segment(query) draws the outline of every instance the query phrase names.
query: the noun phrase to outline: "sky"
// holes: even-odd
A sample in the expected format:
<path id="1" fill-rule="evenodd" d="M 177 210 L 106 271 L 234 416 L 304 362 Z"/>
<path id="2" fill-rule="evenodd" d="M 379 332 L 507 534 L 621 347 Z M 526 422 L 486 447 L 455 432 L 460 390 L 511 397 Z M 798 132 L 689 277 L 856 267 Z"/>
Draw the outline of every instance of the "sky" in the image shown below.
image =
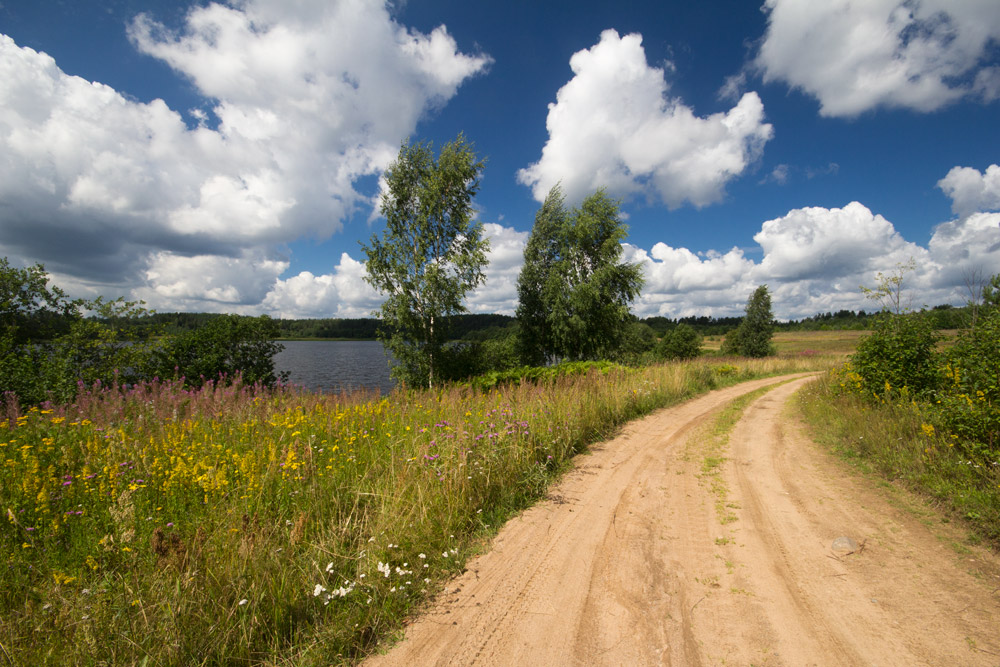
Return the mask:
<path id="1" fill-rule="evenodd" d="M 466 297 L 469 312 L 514 314 L 518 273 L 535 214 L 550 188 L 559 183 L 572 206 L 601 187 L 618 200 L 629 230 L 622 257 L 643 266 L 646 284 L 632 311 L 639 316 L 740 315 L 752 290 L 767 283 L 778 319 L 796 319 L 839 309 L 875 309 L 859 289 L 912 260 L 906 283 L 914 307 L 965 303 L 969 285 L 1000 270 L 1000 5 L 994 0 L 737 0 L 596 2 L 591 0 L 407 0 L 246 0 L 187 2 L 175 0 L 0 0 L 0 254 L 18 266 L 42 263 L 55 283 L 77 297 L 123 296 L 159 311 L 229 312 L 289 318 L 370 316 L 381 298 L 365 281 L 362 244 L 381 231 L 379 178 L 406 141 L 430 141 L 437 148 L 463 133 L 486 163 L 474 207 L 491 245 L 485 283 Z"/>

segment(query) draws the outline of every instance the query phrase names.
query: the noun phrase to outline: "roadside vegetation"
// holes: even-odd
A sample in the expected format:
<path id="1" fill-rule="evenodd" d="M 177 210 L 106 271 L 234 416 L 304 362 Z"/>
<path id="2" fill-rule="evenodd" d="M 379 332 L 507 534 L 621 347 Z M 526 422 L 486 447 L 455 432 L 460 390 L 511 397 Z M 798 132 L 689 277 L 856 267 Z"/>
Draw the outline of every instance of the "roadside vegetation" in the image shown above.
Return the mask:
<path id="1" fill-rule="evenodd" d="M 986 283 L 967 311 L 975 316 L 945 344 L 924 313 L 910 311 L 902 304 L 903 280 L 907 267 L 903 266 L 890 276 L 882 276 L 878 287 L 867 292 L 884 306 L 870 334 L 860 340 L 855 353 L 825 380 L 804 391 L 802 405 L 817 438 L 832 445 L 841 454 L 893 482 L 901 483 L 930 497 L 952 515 L 966 520 L 977 536 L 1000 548 L 1000 335 L 1000 274 Z"/>
<path id="2" fill-rule="evenodd" d="M 609 365 L 484 391 L 466 386 L 393 393 L 391 397 L 321 395 L 290 388 L 207 383 L 196 389 L 171 381 L 82 389 L 73 403 L 46 403 L 24 410 L 10 400 L 0 421 L 0 503 L 4 562 L 0 572 L 0 646 L 12 664 L 234 664 L 257 663 L 324 664 L 353 661 L 391 633 L 510 516 L 537 499 L 573 455 L 635 417 L 703 391 L 761 376 L 819 368 L 823 360 L 801 356 L 734 363 L 705 360 L 631 368 Z"/>

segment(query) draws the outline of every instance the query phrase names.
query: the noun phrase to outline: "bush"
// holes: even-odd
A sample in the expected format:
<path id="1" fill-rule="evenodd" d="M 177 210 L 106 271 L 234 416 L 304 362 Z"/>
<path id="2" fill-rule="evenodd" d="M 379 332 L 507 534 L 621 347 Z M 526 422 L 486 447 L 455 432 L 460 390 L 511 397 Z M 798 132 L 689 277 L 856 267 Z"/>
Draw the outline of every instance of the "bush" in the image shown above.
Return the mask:
<path id="1" fill-rule="evenodd" d="M 946 375 L 948 381 L 935 404 L 939 423 L 961 438 L 978 442 L 986 446 L 988 452 L 996 452 L 1000 447 L 1000 410 L 997 405 L 1000 395 L 1000 308 L 990 308 L 978 321 L 974 328 L 960 332 L 958 339 L 945 355 L 947 360 Z"/>
<path id="2" fill-rule="evenodd" d="M 462 341 L 450 344 L 442 350 L 440 357 L 440 378 L 446 381 L 458 381 L 492 372 L 504 372 L 517 368 L 521 365 L 516 332 L 501 338 L 495 338 L 479 341 Z"/>
<path id="3" fill-rule="evenodd" d="M 938 387 L 942 378 L 940 371 L 941 358 L 936 349 L 940 336 L 935 332 L 927 318 L 921 313 L 893 314 L 885 312 L 876 318 L 871 334 L 860 340 L 856 352 L 851 358 L 851 365 L 860 378 L 865 392 L 878 395 L 905 389 L 911 394 L 925 394 Z"/>
<path id="4" fill-rule="evenodd" d="M 177 336 L 168 342 L 159 353 L 158 367 L 162 377 L 184 377 L 187 384 L 201 387 L 206 381 L 231 381 L 239 375 L 244 384 L 251 385 L 259 383 L 270 387 L 287 378 L 275 373 L 273 357 L 283 346 L 273 340 L 279 333 L 278 323 L 268 316 L 252 317 L 233 315 L 221 315 L 210 320 L 200 328 Z"/>
<path id="5" fill-rule="evenodd" d="M 71 299 L 58 287 L 48 285 L 48 276 L 41 264 L 21 269 L 11 266 L 6 258 L 0 258 L 0 394 L 11 393 L 22 404 L 36 404 L 48 400 L 65 402 L 73 399 L 80 385 L 133 383 L 145 377 L 150 368 L 151 352 L 155 345 L 151 329 L 133 326 L 149 313 L 137 303 L 119 299 L 107 301 L 100 297 L 92 301 Z M 84 311 L 91 311 L 91 317 L 84 317 Z"/>
<path id="6" fill-rule="evenodd" d="M 656 332 L 649 325 L 634 320 L 626 326 L 617 354 L 611 355 L 614 360 L 629 365 L 640 365 L 649 358 L 649 354 L 657 344 Z"/>
<path id="7" fill-rule="evenodd" d="M 676 360 L 692 359 L 700 355 L 701 351 L 702 336 L 691 326 L 681 323 L 675 328 L 665 334 L 656 347 L 657 354 L 661 359 Z"/>

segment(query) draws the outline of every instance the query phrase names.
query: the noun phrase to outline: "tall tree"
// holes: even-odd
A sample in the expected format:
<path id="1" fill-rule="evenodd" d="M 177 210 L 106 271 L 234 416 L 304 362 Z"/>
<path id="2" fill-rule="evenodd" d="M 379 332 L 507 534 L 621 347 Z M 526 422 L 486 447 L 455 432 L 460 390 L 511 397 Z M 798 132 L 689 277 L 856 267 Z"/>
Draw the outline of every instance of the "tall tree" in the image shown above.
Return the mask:
<path id="1" fill-rule="evenodd" d="M 621 344 L 630 321 L 629 306 L 639 293 L 644 282 L 640 265 L 621 261 L 622 245 L 627 229 L 619 214 L 619 202 L 610 198 L 603 189 L 587 197 L 579 208 L 567 209 L 562 191 L 557 185 L 550 192 L 536 216 L 534 228 L 525 250 L 525 263 L 518 280 L 519 305 L 517 313 L 521 328 L 522 349 L 528 362 L 537 363 L 558 359 L 576 360 L 614 357 Z"/>
<path id="2" fill-rule="evenodd" d="M 412 384 L 432 387 L 437 378 L 452 315 L 466 311 L 463 302 L 466 293 L 483 283 L 488 241 L 482 238 L 482 224 L 472 221 L 472 200 L 478 190 L 483 162 L 477 159 L 471 146 L 461 134 L 443 147 L 436 161 L 431 143 L 403 144 L 398 157 L 385 172 L 386 187 L 381 199 L 381 212 L 387 222 L 381 238 L 375 235 L 363 250 L 367 256 L 367 281 L 387 297 L 378 312 L 383 323 L 379 336 L 398 362 L 392 371 L 395 377 Z"/>
<path id="3" fill-rule="evenodd" d="M 771 340 L 773 335 L 774 321 L 771 305 L 771 296 L 767 285 L 760 285 L 748 298 L 745 315 L 737 329 L 726 336 L 722 351 L 729 354 L 736 354 L 747 357 L 758 358 L 774 354 L 774 350 Z"/>

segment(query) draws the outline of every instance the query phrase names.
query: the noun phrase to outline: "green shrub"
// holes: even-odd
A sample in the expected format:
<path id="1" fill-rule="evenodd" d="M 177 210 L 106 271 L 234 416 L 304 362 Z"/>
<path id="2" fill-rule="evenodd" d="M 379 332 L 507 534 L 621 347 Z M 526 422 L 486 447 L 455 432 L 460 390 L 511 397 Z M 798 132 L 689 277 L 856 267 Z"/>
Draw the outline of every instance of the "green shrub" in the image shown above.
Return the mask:
<path id="1" fill-rule="evenodd" d="M 984 445 L 993 457 L 1000 448 L 1000 333 L 1000 308 L 993 307 L 987 310 L 978 320 L 975 327 L 961 331 L 956 342 L 945 354 L 947 383 L 942 389 L 934 406 L 938 423 L 963 439 L 975 441 Z"/>
<path id="2" fill-rule="evenodd" d="M 283 348 L 281 344 L 274 341 L 279 332 L 278 323 L 268 316 L 252 317 L 233 315 L 224 315 L 211 319 L 202 327 L 179 335 L 169 341 L 159 353 L 158 367 L 162 377 L 183 377 L 188 385 L 201 386 L 208 381 L 230 382 L 239 375 L 245 385 L 260 384 L 271 386 L 284 379 L 274 372 L 273 356 Z"/>
<path id="3" fill-rule="evenodd" d="M 900 314 L 883 313 L 875 319 L 872 333 L 860 340 L 856 352 L 851 358 L 851 366 L 860 377 L 865 393 L 879 395 L 905 389 L 911 394 L 925 394 L 939 386 L 942 376 L 940 370 L 941 358 L 935 347 L 940 338 L 931 326 L 927 318 L 920 313 Z"/>
<path id="4" fill-rule="evenodd" d="M 660 341 L 656 349 L 657 354 L 661 359 L 676 360 L 692 359 L 700 355 L 701 351 L 702 336 L 691 326 L 681 323 L 671 331 L 667 332 Z"/>

